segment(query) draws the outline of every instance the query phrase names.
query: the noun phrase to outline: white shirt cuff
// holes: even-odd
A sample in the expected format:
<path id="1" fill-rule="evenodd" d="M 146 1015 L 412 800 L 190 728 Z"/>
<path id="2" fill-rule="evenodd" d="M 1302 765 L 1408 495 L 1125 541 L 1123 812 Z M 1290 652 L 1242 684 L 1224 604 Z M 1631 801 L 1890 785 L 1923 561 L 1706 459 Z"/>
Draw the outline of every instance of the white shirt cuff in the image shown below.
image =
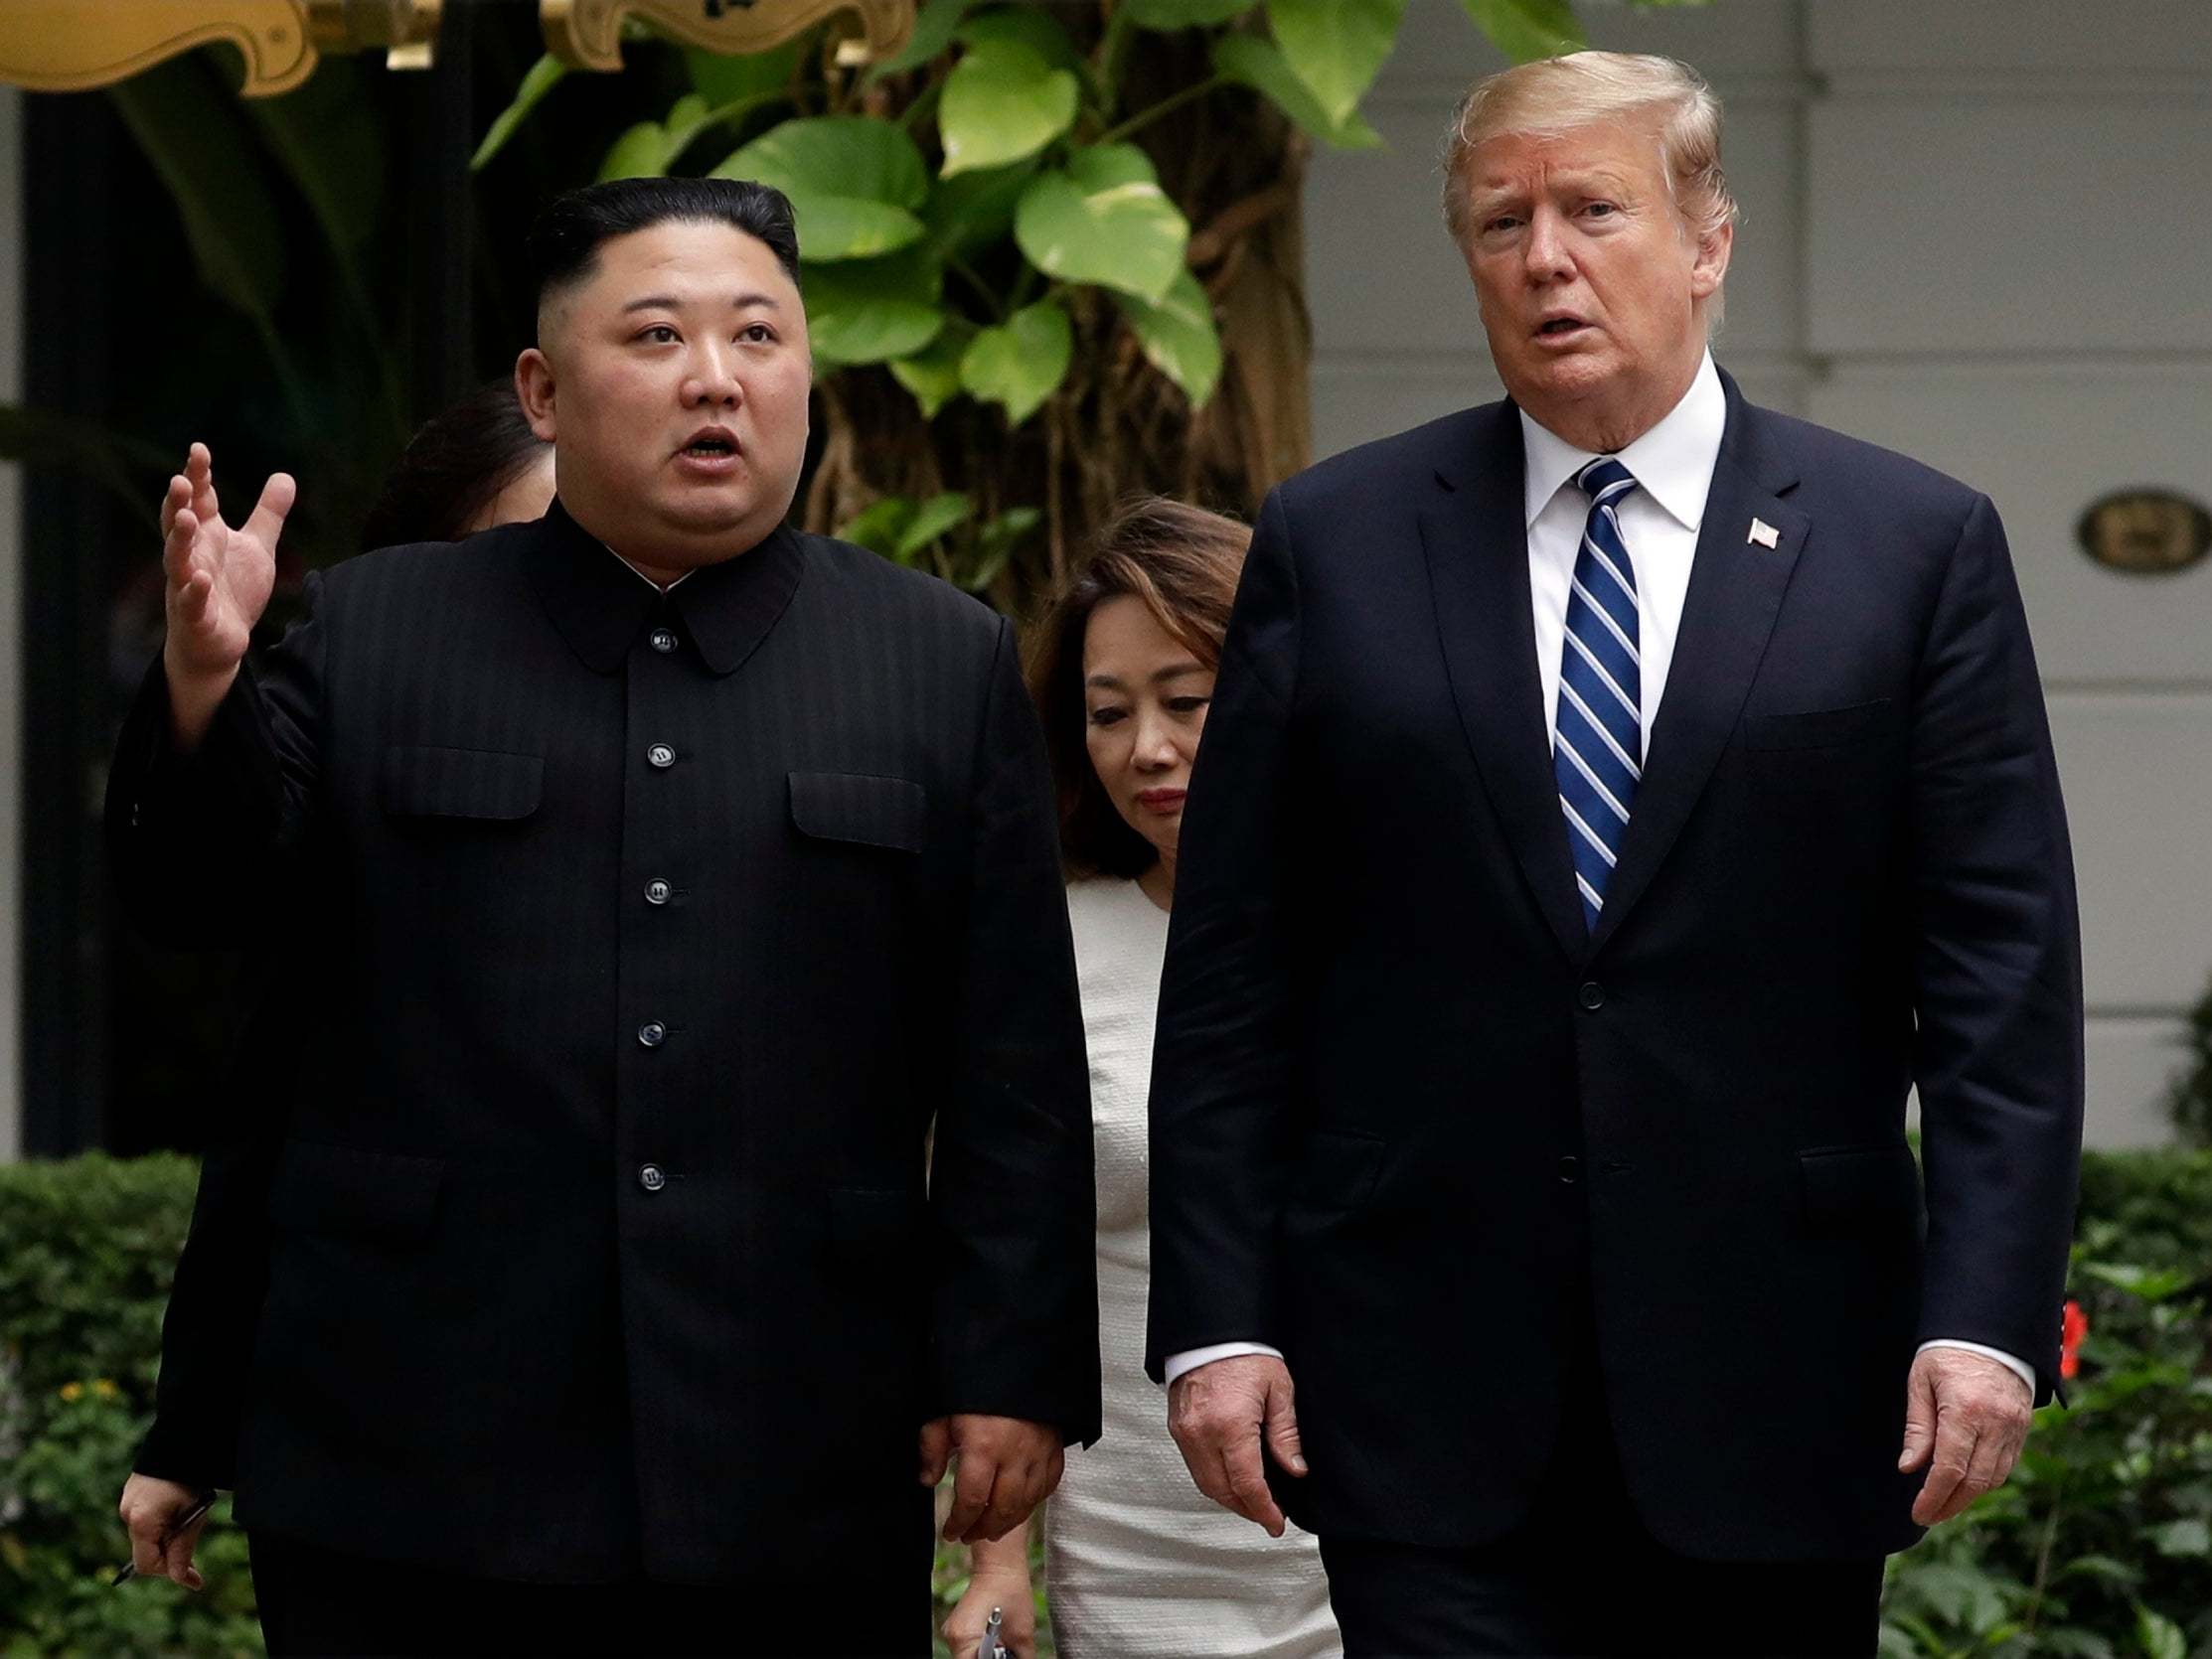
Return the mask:
<path id="1" fill-rule="evenodd" d="M 1255 1354 L 1283 1358 L 1281 1351 L 1267 1344 L 1245 1341 L 1231 1341 L 1180 1352 L 1167 1357 L 1163 1367 L 1165 1384 L 1172 1385 L 1180 1377 L 1201 1366 L 1230 1357 Z"/>
<path id="2" fill-rule="evenodd" d="M 1999 1361 L 2021 1378 L 2028 1388 L 2032 1399 L 2037 1391 L 2036 1374 L 2034 1368 L 2012 1354 L 1990 1346 L 1958 1339 L 1932 1339 L 1921 1344 L 1916 1353 L 1939 1347 L 1955 1348 L 1975 1353 Z"/>

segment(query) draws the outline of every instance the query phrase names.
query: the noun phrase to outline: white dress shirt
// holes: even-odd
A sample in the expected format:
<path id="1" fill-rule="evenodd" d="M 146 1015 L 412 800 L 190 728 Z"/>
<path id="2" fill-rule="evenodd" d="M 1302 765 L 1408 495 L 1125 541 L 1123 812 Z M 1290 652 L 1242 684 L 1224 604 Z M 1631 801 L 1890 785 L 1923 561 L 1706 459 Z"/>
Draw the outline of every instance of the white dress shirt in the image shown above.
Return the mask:
<path id="1" fill-rule="evenodd" d="M 1681 621 L 1698 535 L 1725 428 L 1726 398 L 1708 351 L 1681 401 L 1656 425 L 1616 454 L 1639 485 L 1618 500 L 1616 511 L 1638 590 L 1642 730 L 1647 753 L 1661 701 Z M 1519 413 L 1524 443 L 1524 512 L 1537 662 L 1548 734 L 1554 731 L 1570 584 L 1591 504 L 1573 480 L 1599 453 L 1578 448 L 1539 424 L 1524 410 Z M 1243 1340 L 1179 1352 L 1163 1362 L 1166 1382 L 1213 1360 L 1249 1353 L 1280 1355 L 1279 1349 Z M 1972 1342 L 1937 1338 L 1921 1346 L 1959 1347 L 2001 1361 L 2035 1390 L 2034 1368 L 2009 1353 Z"/>

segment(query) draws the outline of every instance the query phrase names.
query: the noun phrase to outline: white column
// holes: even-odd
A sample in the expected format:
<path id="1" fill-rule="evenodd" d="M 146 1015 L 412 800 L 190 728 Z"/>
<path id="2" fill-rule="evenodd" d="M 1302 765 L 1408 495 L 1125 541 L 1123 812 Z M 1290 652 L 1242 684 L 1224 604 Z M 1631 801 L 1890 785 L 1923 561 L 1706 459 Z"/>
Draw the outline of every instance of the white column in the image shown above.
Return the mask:
<path id="1" fill-rule="evenodd" d="M 21 468 L 0 461 L 0 1163 L 20 1157 L 23 1138 L 20 965 L 21 854 L 20 835 L 23 686 L 21 596 L 23 560 Z M 0 402 L 19 403 L 23 395 L 23 98 L 15 88 L 0 86 Z"/>

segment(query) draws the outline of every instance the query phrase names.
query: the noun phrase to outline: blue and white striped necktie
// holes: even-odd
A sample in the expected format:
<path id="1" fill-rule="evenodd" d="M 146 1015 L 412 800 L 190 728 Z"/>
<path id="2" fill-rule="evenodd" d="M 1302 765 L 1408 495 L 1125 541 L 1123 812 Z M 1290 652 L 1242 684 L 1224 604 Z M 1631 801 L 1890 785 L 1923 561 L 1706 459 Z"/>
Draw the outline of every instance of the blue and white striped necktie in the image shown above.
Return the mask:
<path id="1" fill-rule="evenodd" d="M 1643 760 L 1639 611 L 1635 576 L 1615 508 L 1638 483 L 1618 459 L 1603 457 L 1582 468 L 1575 480 L 1592 501 L 1574 569 L 1565 619 L 1565 636 L 1555 717 L 1555 773 L 1587 928 L 1596 930 L 1641 777 Z"/>

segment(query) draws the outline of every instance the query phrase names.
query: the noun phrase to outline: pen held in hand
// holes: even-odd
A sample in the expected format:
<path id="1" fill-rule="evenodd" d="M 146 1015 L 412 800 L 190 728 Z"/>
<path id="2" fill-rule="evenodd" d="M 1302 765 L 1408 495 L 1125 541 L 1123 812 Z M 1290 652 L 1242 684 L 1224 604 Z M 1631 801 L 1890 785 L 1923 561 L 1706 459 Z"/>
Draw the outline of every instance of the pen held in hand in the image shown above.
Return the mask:
<path id="1" fill-rule="evenodd" d="M 215 1501 L 215 1494 L 211 1491 L 185 1512 L 159 1536 L 159 1546 L 164 1552 L 171 1541 L 194 1525 L 208 1513 Z M 125 1562 L 110 1579 L 111 1587 L 128 1582 L 136 1576 L 135 1561 Z"/>

